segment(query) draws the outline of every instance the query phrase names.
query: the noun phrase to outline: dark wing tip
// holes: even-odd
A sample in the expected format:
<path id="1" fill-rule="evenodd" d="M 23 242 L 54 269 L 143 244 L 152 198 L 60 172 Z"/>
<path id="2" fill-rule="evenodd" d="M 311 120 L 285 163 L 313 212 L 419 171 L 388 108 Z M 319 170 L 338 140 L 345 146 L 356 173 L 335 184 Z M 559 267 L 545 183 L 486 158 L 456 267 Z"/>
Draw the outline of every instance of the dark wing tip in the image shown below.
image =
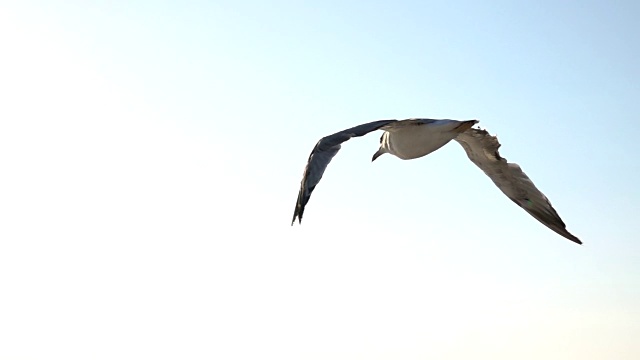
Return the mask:
<path id="1" fill-rule="evenodd" d="M 291 226 L 293 226 L 295 222 L 296 218 L 298 218 L 299 224 L 301 224 L 302 214 L 303 213 L 299 211 L 299 208 L 297 204 L 296 205 L 296 209 L 295 209 L 293 217 L 291 222 Z"/>
<path id="2" fill-rule="evenodd" d="M 300 225 L 302 218 L 303 214 L 305 205 L 306 205 L 303 201 L 304 188 L 301 186 L 300 192 L 297 199 L 291 224 L 291 226 L 293 226 L 297 217 L 298 220 Z"/>
<path id="3" fill-rule="evenodd" d="M 558 234 L 571 241 L 580 245 L 582 245 L 583 244 L 581 240 L 569 232 L 564 228 L 556 228 L 546 225 L 553 230 Z"/>
<path id="4" fill-rule="evenodd" d="M 545 207 L 534 207 L 524 206 L 523 203 L 512 198 L 510 199 L 541 223 L 556 233 L 569 240 L 578 244 L 582 245 L 582 241 L 568 231 L 565 224 L 555 210 L 549 201 L 547 200 Z M 527 198 L 527 204 L 529 201 Z"/>
<path id="5" fill-rule="evenodd" d="M 580 245 L 583 245 L 582 241 L 573 235 L 571 234 L 567 231 L 565 235 L 565 239 L 566 238 Z"/>

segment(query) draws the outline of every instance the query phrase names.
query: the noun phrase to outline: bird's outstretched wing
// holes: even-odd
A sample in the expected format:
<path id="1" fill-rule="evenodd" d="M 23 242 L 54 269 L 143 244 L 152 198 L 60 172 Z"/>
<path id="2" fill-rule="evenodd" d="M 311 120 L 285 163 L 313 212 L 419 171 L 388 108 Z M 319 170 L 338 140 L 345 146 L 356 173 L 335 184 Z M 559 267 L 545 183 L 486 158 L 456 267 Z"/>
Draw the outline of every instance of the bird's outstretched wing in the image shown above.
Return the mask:
<path id="1" fill-rule="evenodd" d="M 501 157 L 498 150 L 501 145 L 496 137 L 490 135 L 487 131 L 478 129 L 470 129 L 458 136 L 455 140 L 460 143 L 466 152 L 470 160 L 483 170 L 501 191 L 515 203 L 543 224 L 557 233 L 574 242 L 582 244 L 579 239 L 567 231 L 565 225 L 545 195 L 537 189 L 533 183 L 516 163 L 508 163 L 506 159 Z"/>
<path id="2" fill-rule="evenodd" d="M 353 137 L 360 137 L 398 120 L 381 120 L 359 125 L 336 133 L 322 138 L 318 142 L 313 149 L 309 157 L 308 162 L 305 168 L 292 220 L 292 226 L 297 216 L 300 224 L 304 212 L 305 206 L 309 200 L 312 192 L 321 179 L 325 170 L 332 159 L 341 148 L 341 144 Z"/>

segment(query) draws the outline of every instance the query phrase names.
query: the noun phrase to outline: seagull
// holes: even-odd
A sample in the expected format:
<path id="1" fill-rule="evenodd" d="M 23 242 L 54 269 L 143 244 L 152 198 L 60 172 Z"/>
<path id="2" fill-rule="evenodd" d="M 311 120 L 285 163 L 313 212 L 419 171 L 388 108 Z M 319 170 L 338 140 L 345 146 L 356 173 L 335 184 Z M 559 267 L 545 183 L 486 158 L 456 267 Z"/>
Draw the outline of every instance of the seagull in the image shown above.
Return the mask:
<path id="1" fill-rule="evenodd" d="M 491 135 L 485 130 L 472 127 L 479 122 L 475 120 L 461 120 L 413 118 L 404 120 L 379 120 L 359 125 L 321 138 L 314 147 L 308 159 L 301 183 L 291 225 L 295 223 L 296 217 L 301 222 L 305 208 L 313 191 L 321 179 L 329 163 L 341 148 L 341 144 L 355 137 L 360 137 L 377 130 L 384 130 L 380 140 L 380 148 L 373 154 L 372 161 L 384 154 L 388 153 L 404 160 L 416 159 L 432 153 L 453 140 L 462 146 L 470 160 L 484 172 L 506 196 L 540 222 L 558 234 L 578 244 L 583 244 L 578 238 L 566 230 L 566 226 L 547 198 L 534 184 L 516 163 L 508 163 L 506 159 L 500 156 L 498 150 L 501 145 L 496 137 Z"/>

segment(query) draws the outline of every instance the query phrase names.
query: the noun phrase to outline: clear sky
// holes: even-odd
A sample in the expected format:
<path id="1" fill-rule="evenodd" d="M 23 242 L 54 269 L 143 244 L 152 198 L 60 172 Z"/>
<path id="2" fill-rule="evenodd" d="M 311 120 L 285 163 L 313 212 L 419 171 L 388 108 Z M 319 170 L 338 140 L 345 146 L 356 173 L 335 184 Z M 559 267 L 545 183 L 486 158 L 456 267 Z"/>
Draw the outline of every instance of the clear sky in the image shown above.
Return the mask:
<path id="1" fill-rule="evenodd" d="M 640 359 L 640 146 L 636 128 L 640 111 L 640 4 L 636 1 L 438 1 L 26 1 L 0 2 L 0 339 L 0 359 L 19 359 L 630 359 Z M 580 247 L 547 229 L 506 198 L 454 142 L 424 158 L 404 162 L 387 154 L 371 164 L 380 133 L 349 141 L 334 159 L 308 205 L 302 225 L 290 226 L 299 183 L 309 152 L 320 137 L 370 120 L 413 117 L 480 119 L 480 125 L 500 137 L 502 156 L 520 165 L 555 206 L 570 230 L 586 244 Z"/>

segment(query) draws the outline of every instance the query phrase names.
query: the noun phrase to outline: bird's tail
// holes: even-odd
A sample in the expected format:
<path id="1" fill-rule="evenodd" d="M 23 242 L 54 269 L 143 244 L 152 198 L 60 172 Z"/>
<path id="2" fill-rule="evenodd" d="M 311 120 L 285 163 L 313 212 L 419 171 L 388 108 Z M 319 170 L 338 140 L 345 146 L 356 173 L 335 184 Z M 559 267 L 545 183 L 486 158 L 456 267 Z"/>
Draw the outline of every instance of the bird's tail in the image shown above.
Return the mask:
<path id="1" fill-rule="evenodd" d="M 474 125 L 480 121 L 477 120 L 470 120 L 466 121 L 461 122 L 461 124 L 454 129 L 455 132 L 462 133 L 469 129 Z"/>

